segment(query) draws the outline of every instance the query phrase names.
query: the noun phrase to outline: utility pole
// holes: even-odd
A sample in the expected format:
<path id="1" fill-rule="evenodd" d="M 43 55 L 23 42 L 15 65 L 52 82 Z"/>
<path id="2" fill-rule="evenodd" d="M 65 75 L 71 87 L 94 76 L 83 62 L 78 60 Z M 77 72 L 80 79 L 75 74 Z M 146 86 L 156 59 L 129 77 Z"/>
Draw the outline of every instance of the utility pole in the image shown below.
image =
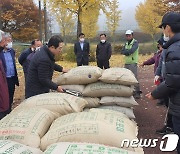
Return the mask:
<path id="1" fill-rule="evenodd" d="M 42 41 L 42 20 L 41 7 L 41 0 L 39 0 L 39 40 Z"/>
<path id="2" fill-rule="evenodd" d="M 45 42 L 49 41 L 48 40 L 48 35 L 47 22 L 47 13 L 46 4 L 46 0 L 44 0 L 44 26 L 45 38 Z"/>
<path id="3" fill-rule="evenodd" d="M 0 4 L 0 29 L 1 31 L 3 27 L 2 22 L 2 16 L 1 18 L 2 12 L 2 8 Z"/>

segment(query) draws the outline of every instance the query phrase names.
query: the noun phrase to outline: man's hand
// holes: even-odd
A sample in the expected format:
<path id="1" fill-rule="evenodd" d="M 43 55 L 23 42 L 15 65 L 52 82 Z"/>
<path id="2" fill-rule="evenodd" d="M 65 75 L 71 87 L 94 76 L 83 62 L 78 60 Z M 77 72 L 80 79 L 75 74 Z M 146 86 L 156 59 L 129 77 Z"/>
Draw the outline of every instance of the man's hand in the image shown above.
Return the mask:
<path id="1" fill-rule="evenodd" d="M 154 97 L 150 94 L 152 93 L 149 93 L 145 95 L 148 99 L 153 100 L 156 98 L 152 98 Z"/>
<path id="2" fill-rule="evenodd" d="M 143 68 L 144 66 L 143 62 L 142 64 L 138 65 Z"/>
<path id="3" fill-rule="evenodd" d="M 70 70 L 69 69 L 65 69 L 63 68 L 62 72 L 65 73 L 66 73 Z"/>
<path id="4" fill-rule="evenodd" d="M 160 76 L 156 75 L 154 78 L 154 83 L 155 85 L 160 78 Z"/>
<path id="5" fill-rule="evenodd" d="M 58 86 L 57 91 L 63 93 L 64 92 L 62 87 L 60 86 Z"/>

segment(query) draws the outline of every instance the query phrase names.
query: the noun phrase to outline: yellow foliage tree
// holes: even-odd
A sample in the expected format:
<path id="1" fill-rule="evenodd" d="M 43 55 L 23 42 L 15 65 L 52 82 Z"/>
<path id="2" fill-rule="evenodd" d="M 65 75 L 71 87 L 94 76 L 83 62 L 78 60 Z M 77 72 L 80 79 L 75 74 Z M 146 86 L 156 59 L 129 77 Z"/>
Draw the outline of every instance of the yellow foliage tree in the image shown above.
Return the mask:
<path id="1" fill-rule="evenodd" d="M 82 32 L 82 19 L 84 15 L 84 11 L 85 12 L 90 9 L 96 6 L 100 9 L 101 7 L 105 12 L 105 8 L 104 6 L 105 2 L 108 2 L 108 0 L 48 0 L 51 2 L 53 1 L 55 5 L 53 6 L 57 8 L 59 7 L 63 7 L 61 8 L 67 9 L 73 13 L 73 14 L 77 15 L 77 38 L 79 34 L 80 33 Z M 101 6 L 102 4 L 102 8 Z"/>
<path id="2" fill-rule="evenodd" d="M 60 30 L 64 39 L 65 45 L 66 43 L 66 35 L 68 35 L 74 31 L 75 23 L 74 17 L 72 11 L 71 13 L 68 9 L 60 7 L 56 8 L 58 7 L 54 7 L 54 3 L 52 1 L 51 6 L 52 6 L 51 9 L 52 13 L 54 13 L 56 17 L 56 19 L 60 27 Z"/>
<path id="3" fill-rule="evenodd" d="M 89 8 L 85 11 L 83 12 L 82 23 L 82 30 L 85 34 L 88 39 L 93 38 L 95 36 L 96 36 L 98 28 L 98 27 L 97 23 L 99 14 L 99 10 L 97 6 L 93 6 L 95 7 Z"/>
<path id="4" fill-rule="evenodd" d="M 157 0 L 146 0 L 145 3 L 140 3 L 137 7 L 136 11 L 136 15 L 135 16 L 142 31 L 146 33 L 151 35 L 151 36 L 154 41 L 154 37 L 159 31 L 159 29 L 157 28 L 159 24 L 160 24 L 162 19 L 162 15 L 163 13 L 159 13 L 160 11 L 164 12 L 162 11 L 164 10 L 160 10 L 160 6 L 159 8 L 159 12 L 155 11 L 155 9 L 158 10 L 158 8 L 155 7 L 158 7 L 157 2 Z"/>
<path id="5" fill-rule="evenodd" d="M 115 33 L 119 25 L 119 23 L 121 16 L 120 17 L 121 11 L 119 9 L 119 4 L 118 0 L 111 0 L 109 3 L 108 8 L 108 12 L 106 12 L 106 14 L 107 22 L 106 20 L 107 27 L 110 33 L 113 38 L 113 46 L 114 48 L 115 40 Z"/>

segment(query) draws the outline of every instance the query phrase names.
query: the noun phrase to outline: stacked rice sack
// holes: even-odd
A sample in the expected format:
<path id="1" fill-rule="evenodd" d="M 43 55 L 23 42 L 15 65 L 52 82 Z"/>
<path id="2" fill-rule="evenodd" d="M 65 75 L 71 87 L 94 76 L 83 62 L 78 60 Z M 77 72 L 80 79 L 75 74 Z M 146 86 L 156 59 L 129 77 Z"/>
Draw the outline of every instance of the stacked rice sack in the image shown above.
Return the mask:
<path id="1" fill-rule="evenodd" d="M 94 154 L 102 153 L 103 154 L 112 153 L 143 154 L 143 148 L 122 147 L 121 142 L 126 139 L 132 140 L 137 138 L 138 131 L 136 123 L 128 118 L 135 118 L 131 108 L 132 107 L 137 104 L 132 96 L 133 92 L 133 85 L 137 83 L 132 73 L 125 69 L 114 68 L 103 71 L 102 69 L 94 66 L 84 66 L 80 67 L 77 67 L 62 75 L 57 79 L 57 83 L 67 89 L 78 91 L 82 93 L 84 97 L 78 97 L 63 93 L 47 93 L 31 97 L 25 100 L 8 115 L 0 121 L 0 153 L 5 153 L 12 150 L 13 154 L 26 153 L 42 153 L 43 150 L 45 154 L 87 153 L 88 152 Z M 89 108 L 88 112 L 82 112 L 85 108 Z"/>
<path id="2" fill-rule="evenodd" d="M 99 67 L 93 66 L 81 66 L 71 69 L 69 72 L 59 76 L 56 80 L 57 84 L 62 86 L 63 88 L 78 91 L 82 93 L 85 100 L 87 100 L 88 104 L 87 103 L 86 108 L 92 108 L 96 107 L 105 109 L 109 109 L 119 111 L 125 113 L 130 118 L 135 118 L 132 108 L 137 105 L 138 105 L 132 95 L 133 95 L 134 85 L 138 83 L 134 75 L 130 70 L 123 68 L 111 68 L 104 70 L 100 69 Z"/>
<path id="3" fill-rule="evenodd" d="M 40 148 L 40 146 L 41 138 L 46 134 L 54 120 L 64 115 L 76 112 L 82 112 L 87 103 L 87 101 L 82 98 L 63 93 L 45 93 L 47 94 L 43 94 L 31 97 L 25 100 L 8 115 L 1 120 L 0 121 L 0 141 L 3 140 L 8 140 L 17 142 L 21 144 L 35 148 Z"/>

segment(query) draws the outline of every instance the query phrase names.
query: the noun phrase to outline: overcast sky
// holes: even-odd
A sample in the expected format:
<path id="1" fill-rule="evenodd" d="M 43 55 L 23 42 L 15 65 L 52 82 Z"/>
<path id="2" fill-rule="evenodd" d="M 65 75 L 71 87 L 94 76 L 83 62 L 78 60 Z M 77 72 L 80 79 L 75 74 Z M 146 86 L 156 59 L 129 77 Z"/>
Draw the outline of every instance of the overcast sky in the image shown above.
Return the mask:
<path id="1" fill-rule="evenodd" d="M 144 2 L 144 0 L 119 0 L 119 5 L 120 5 L 119 7 L 122 12 L 121 17 L 121 19 L 118 30 L 122 30 L 131 29 L 133 30 L 138 28 L 138 25 L 135 19 L 135 9 L 137 5 L 141 2 Z M 99 27 L 100 32 L 101 31 L 105 31 L 107 30 L 105 22 L 106 22 L 106 20 L 105 16 L 101 11 L 101 16 L 100 14 L 98 23 Z M 56 22 L 52 28 L 52 31 L 55 32 L 59 32 L 59 26 L 58 28 L 57 24 Z M 38 4 L 38 0 L 33 0 L 37 3 L 35 4 Z"/>
<path id="2" fill-rule="evenodd" d="M 120 5 L 119 7 L 122 12 L 121 17 L 121 19 L 118 30 L 122 30 L 131 29 L 133 30 L 138 28 L 138 25 L 135 19 L 135 11 L 136 7 L 140 2 L 144 2 L 144 0 L 119 0 L 119 5 Z M 105 31 L 107 30 L 105 22 L 106 22 L 106 19 L 104 14 L 103 16 L 102 12 L 99 18 L 99 28 L 101 31 Z"/>

